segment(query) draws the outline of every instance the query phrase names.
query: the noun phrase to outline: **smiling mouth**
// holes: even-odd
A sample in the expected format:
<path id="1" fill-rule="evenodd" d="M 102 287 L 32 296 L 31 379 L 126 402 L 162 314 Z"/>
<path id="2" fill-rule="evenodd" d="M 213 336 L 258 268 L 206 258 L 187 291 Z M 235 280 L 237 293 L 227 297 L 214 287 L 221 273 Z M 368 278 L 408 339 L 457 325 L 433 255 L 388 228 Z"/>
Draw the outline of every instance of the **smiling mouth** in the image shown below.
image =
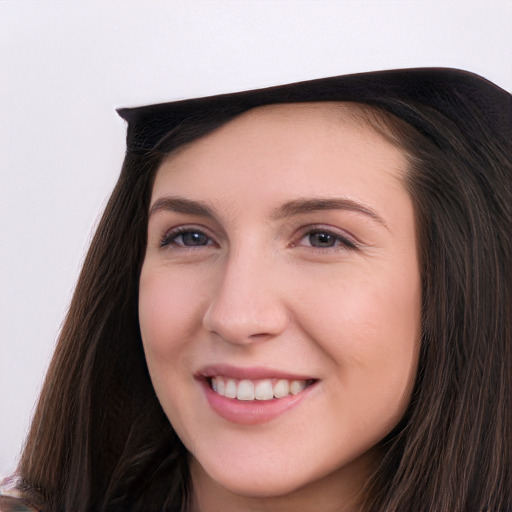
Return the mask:
<path id="1" fill-rule="evenodd" d="M 237 379 L 221 376 L 208 377 L 207 379 L 210 388 L 217 394 L 224 397 L 234 399 L 241 401 L 265 401 L 274 400 L 296 395 L 316 382 L 314 379 L 300 380 L 276 379 L 260 379 L 256 380 L 242 379 Z"/>

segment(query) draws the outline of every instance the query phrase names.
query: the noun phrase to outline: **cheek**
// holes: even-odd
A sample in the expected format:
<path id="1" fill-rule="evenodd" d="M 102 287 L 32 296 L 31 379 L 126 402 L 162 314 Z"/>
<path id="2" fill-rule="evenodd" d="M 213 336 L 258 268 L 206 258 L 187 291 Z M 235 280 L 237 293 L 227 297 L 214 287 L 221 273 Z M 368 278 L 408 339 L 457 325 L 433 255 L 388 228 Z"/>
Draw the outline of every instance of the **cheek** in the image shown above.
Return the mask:
<path id="1" fill-rule="evenodd" d="M 143 269 L 140 280 L 139 303 L 139 319 L 142 338 L 147 360 L 150 367 L 158 361 L 176 360 L 180 353 L 180 349 L 190 337 L 194 328 L 197 324 L 198 312 L 200 301 L 194 286 L 189 282 L 171 277 L 166 272 L 147 272 Z"/>
<path id="2" fill-rule="evenodd" d="M 192 403 L 193 399 L 189 394 L 189 381 L 193 380 L 190 373 L 183 373 L 193 355 L 190 350 L 191 340 L 197 339 L 197 332 L 201 325 L 201 310 L 200 291 L 196 285 L 182 273 L 181 278 L 166 270 L 151 269 L 146 271 L 143 267 L 140 280 L 139 295 L 139 321 L 145 356 L 152 384 L 162 407 L 173 427 L 184 433 L 183 418 L 175 411 L 182 411 L 184 403 Z"/>
<path id="3" fill-rule="evenodd" d="M 414 267 L 409 272 L 388 270 L 382 273 L 375 272 L 367 276 L 363 273 L 332 283 L 331 293 L 313 296 L 314 303 L 310 302 L 308 306 L 316 315 L 309 315 L 308 331 L 317 333 L 317 342 L 332 363 L 339 388 L 344 390 L 340 410 L 351 404 L 349 408 L 356 411 L 361 428 L 371 427 L 371 422 L 385 420 L 391 429 L 404 412 L 414 382 L 420 341 L 421 307 L 421 294 L 419 274 Z M 332 400 L 341 399 L 333 396 Z"/>
<path id="4" fill-rule="evenodd" d="M 373 351 L 401 349 L 405 345 L 410 345 L 419 338 L 419 333 L 421 314 L 421 289 L 419 273 L 414 267 L 405 273 L 384 267 L 379 273 L 371 269 L 367 272 L 340 272 L 339 276 L 329 280 L 329 286 L 320 289 L 312 283 L 307 294 L 302 294 L 301 303 L 306 307 L 301 317 L 306 317 L 316 325 L 315 329 L 320 338 L 331 338 L 334 333 L 338 336 L 338 342 L 333 344 L 334 350 L 337 346 L 341 352 L 345 352 L 345 343 L 367 355 Z"/>

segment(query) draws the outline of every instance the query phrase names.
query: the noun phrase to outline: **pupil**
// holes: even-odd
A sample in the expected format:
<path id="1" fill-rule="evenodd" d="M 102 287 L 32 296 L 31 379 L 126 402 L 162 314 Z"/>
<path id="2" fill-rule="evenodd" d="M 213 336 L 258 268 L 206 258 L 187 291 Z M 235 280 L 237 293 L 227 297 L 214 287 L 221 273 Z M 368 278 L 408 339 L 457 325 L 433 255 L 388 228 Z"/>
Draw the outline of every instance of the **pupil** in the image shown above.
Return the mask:
<path id="1" fill-rule="evenodd" d="M 314 233 L 310 235 L 310 242 L 312 246 L 329 247 L 333 247 L 335 240 L 333 236 L 327 233 Z"/>
<path id="2" fill-rule="evenodd" d="M 190 232 L 182 234 L 182 238 L 184 245 L 195 246 L 197 246 L 206 245 L 207 241 L 207 237 L 204 234 L 196 232 Z"/>

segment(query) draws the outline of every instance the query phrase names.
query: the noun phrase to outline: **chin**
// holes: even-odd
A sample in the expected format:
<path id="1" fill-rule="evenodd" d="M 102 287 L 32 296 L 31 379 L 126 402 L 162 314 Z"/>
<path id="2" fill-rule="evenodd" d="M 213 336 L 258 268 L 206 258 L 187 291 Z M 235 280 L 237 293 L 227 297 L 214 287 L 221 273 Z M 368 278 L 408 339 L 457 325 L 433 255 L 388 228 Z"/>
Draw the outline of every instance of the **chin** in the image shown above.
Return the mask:
<path id="1" fill-rule="evenodd" d="M 283 477 L 284 475 L 262 478 L 259 472 L 255 474 L 249 475 L 237 475 L 233 477 L 226 476 L 217 482 L 231 492 L 240 496 L 258 498 L 271 498 L 288 495 L 301 488 L 305 484 L 297 479 Z"/>
<path id="2" fill-rule="evenodd" d="M 246 468 L 241 468 L 236 463 L 233 467 L 224 463 L 221 467 L 217 463 L 200 465 L 195 459 L 195 468 L 191 468 L 195 477 L 208 480 L 221 488 L 239 496 L 257 498 L 273 498 L 288 495 L 307 485 L 311 475 L 303 473 L 297 474 L 282 467 L 265 464 L 247 464 Z"/>

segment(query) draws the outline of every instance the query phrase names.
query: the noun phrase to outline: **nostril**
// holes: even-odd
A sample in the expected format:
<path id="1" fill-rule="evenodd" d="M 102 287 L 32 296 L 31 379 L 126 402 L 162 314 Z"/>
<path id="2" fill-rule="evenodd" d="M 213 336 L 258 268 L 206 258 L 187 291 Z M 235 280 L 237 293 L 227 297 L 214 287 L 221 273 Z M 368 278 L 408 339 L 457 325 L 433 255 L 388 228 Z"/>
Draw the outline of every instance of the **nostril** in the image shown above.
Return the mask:
<path id="1" fill-rule="evenodd" d="M 289 313 L 285 306 L 276 280 L 263 271 L 258 271 L 262 263 L 248 259 L 239 254 L 235 259 L 230 260 L 226 265 L 225 272 L 209 299 L 209 304 L 204 312 L 202 322 L 204 327 L 208 332 L 222 340 L 234 344 L 248 344 L 266 340 L 281 334 L 286 328 L 289 323 Z"/>

